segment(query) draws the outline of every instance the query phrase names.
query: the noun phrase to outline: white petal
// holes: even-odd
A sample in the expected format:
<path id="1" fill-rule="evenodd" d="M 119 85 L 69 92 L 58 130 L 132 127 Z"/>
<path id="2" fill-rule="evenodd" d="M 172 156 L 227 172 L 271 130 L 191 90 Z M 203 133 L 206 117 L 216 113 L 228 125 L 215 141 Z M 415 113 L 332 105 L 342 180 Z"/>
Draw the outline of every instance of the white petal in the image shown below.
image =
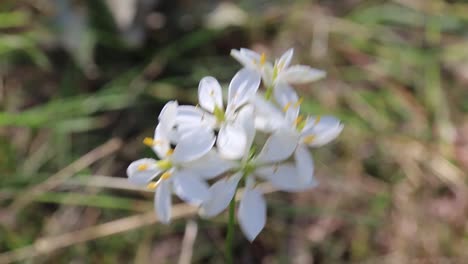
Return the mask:
<path id="1" fill-rule="evenodd" d="M 277 162 L 282 161 L 287 159 L 291 156 L 295 149 L 297 145 L 298 141 L 298 136 L 294 133 L 286 129 L 280 129 L 273 133 L 267 140 L 256 160 L 257 164 L 264 164 Z"/>
<path id="2" fill-rule="evenodd" d="M 289 49 L 284 53 L 282 55 L 278 61 L 277 65 L 280 67 L 280 71 L 283 69 L 289 68 L 288 67 L 291 61 L 294 51 L 294 49 L 292 48 L 290 49 Z"/>
<path id="3" fill-rule="evenodd" d="M 234 160 L 235 159 L 239 159 L 244 156 L 246 148 L 246 133 L 242 127 L 236 126 L 230 124 L 226 124 L 222 126 L 218 134 L 217 145 L 218 150 L 222 157 L 228 159 Z"/>
<path id="4" fill-rule="evenodd" d="M 260 61 L 261 55 L 258 53 L 250 49 L 245 48 L 241 48 L 240 51 L 240 53 L 244 56 L 249 58 L 253 61 L 258 62 Z"/>
<path id="5" fill-rule="evenodd" d="M 254 139 L 255 135 L 255 126 L 254 107 L 251 105 L 247 105 L 240 109 L 239 111 L 236 119 L 235 124 L 243 128 L 246 138 L 245 148 L 244 153 L 248 153 L 250 149 Z"/>
<path id="6" fill-rule="evenodd" d="M 156 190 L 155 197 L 155 208 L 157 215 L 159 219 L 162 223 L 168 223 L 170 222 L 171 214 L 171 195 L 170 186 L 171 182 L 168 180 L 161 180 Z"/>
<path id="7" fill-rule="evenodd" d="M 170 158 L 174 163 L 179 164 L 192 161 L 197 159 L 201 157 L 207 153 L 211 150 L 215 142 L 215 137 L 212 131 L 208 129 L 204 128 L 194 129 L 191 133 L 185 135 L 181 138 L 176 146 L 172 155 Z"/>
<path id="8" fill-rule="evenodd" d="M 257 94 L 255 97 L 253 102 L 255 106 L 255 128 L 261 131 L 268 132 L 272 132 L 276 130 L 281 126 L 285 125 L 285 120 L 283 114 L 280 109 L 279 109 L 273 104 L 265 99 L 263 95 Z"/>
<path id="9" fill-rule="evenodd" d="M 146 159 L 141 159 L 133 162 L 128 166 L 127 171 L 127 175 L 130 182 L 136 185 L 142 186 L 146 186 L 149 182 L 161 173 L 161 169 L 156 166 L 156 160 L 148 158 L 144 158 Z"/>
<path id="10" fill-rule="evenodd" d="M 160 113 L 159 118 L 158 116 L 159 124 L 158 124 L 163 130 L 164 128 L 164 132 L 169 133 L 172 129 L 174 127 L 177 113 L 178 105 L 177 101 L 169 101 L 163 108 Z"/>
<path id="11" fill-rule="evenodd" d="M 236 166 L 236 163 L 230 160 L 223 159 L 215 150 L 212 150 L 199 159 L 191 162 L 184 166 L 186 168 L 194 172 L 200 177 L 204 179 L 210 179 L 220 175 Z"/>
<path id="12" fill-rule="evenodd" d="M 188 127 L 192 128 L 198 126 L 214 128 L 216 123 L 216 118 L 211 114 L 198 107 L 188 105 L 184 105 L 180 107 L 179 105 L 176 119 L 176 123 L 178 126 L 179 130 L 183 127 Z"/>
<path id="13" fill-rule="evenodd" d="M 164 127 L 165 126 L 161 126 L 161 122 L 156 128 L 155 130 L 154 139 L 154 144 L 152 148 L 161 160 L 167 157 L 167 154 L 170 148 L 170 139 L 168 133 Z"/>
<path id="14" fill-rule="evenodd" d="M 249 68 L 254 69 L 258 68 L 257 65 L 254 60 L 245 54 L 238 50 L 232 49 L 230 55 L 245 67 Z"/>
<path id="15" fill-rule="evenodd" d="M 201 106 L 209 112 L 213 113 L 216 105 L 220 109 L 224 110 L 223 107 L 222 89 L 219 83 L 215 78 L 209 76 L 204 78 L 199 82 L 198 92 L 199 102 Z"/>
<path id="16" fill-rule="evenodd" d="M 209 190 L 210 194 L 209 199 L 203 202 L 200 209 L 199 214 L 204 217 L 213 217 L 217 215 L 227 208 L 230 202 L 234 197 L 235 192 L 238 184 L 242 176 L 242 172 L 238 172 L 230 177 L 226 177 L 218 181 L 211 186 Z"/>
<path id="17" fill-rule="evenodd" d="M 302 142 L 303 142 L 313 147 L 318 147 L 324 145 L 328 143 L 334 139 L 340 134 L 343 129 L 343 124 L 339 120 L 334 117 L 330 116 L 324 116 L 319 118 L 309 118 L 304 128 L 301 133 Z M 313 140 L 311 141 L 306 140 L 309 136 L 313 136 Z"/>
<path id="18" fill-rule="evenodd" d="M 272 185 L 276 188 L 280 190 L 292 192 L 298 191 L 302 191 L 313 186 L 314 183 L 305 184 L 300 176 L 297 172 L 296 165 L 289 163 L 278 165 L 268 166 L 257 168 L 255 174 L 266 180 L 270 181 Z"/>
<path id="19" fill-rule="evenodd" d="M 273 76 L 274 71 L 273 66 L 271 63 L 267 62 L 263 65 L 261 73 L 265 88 L 266 86 L 267 88 L 272 86 L 274 81 Z"/>
<path id="20" fill-rule="evenodd" d="M 238 108 L 252 99 L 253 99 L 258 89 L 260 84 L 261 78 L 259 73 L 250 69 L 244 68 L 239 71 L 235 75 L 230 83 L 229 87 L 228 98 L 228 104 L 226 112 L 227 115 L 231 114 L 237 110 Z"/>
<path id="21" fill-rule="evenodd" d="M 314 180 L 313 173 L 314 175 L 314 162 L 310 152 L 304 145 L 300 144 L 297 148 L 294 154 L 296 163 L 297 172 L 302 182 L 303 183 L 307 185 L 311 184 Z"/>
<path id="22" fill-rule="evenodd" d="M 264 227 L 266 222 L 266 204 L 262 194 L 259 190 L 255 189 L 251 189 L 247 188 L 240 202 L 238 213 L 238 219 L 240 227 L 244 234 L 251 243 L 254 240 Z"/>
<path id="23" fill-rule="evenodd" d="M 201 179 L 197 175 L 192 172 L 188 170 L 176 170 L 172 176 L 174 187 L 174 191 L 181 199 L 190 204 L 195 205 L 199 205 L 205 200 L 209 197 L 209 188 L 208 184 Z"/>
<path id="24" fill-rule="evenodd" d="M 326 76 L 326 72 L 321 70 L 315 69 L 309 66 L 303 65 L 294 65 L 282 72 L 278 78 L 285 81 L 285 82 L 293 84 L 302 84 L 312 82 L 323 78 Z"/>
<path id="25" fill-rule="evenodd" d="M 293 123 L 299 115 L 300 107 L 300 103 L 299 98 L 295 90 L 290 86 L 286 83 L 278 83 L 274 88 L 274 96 L 276 101 L 280 106 L 285 113 L 286 119 L 289 123 Z"/>

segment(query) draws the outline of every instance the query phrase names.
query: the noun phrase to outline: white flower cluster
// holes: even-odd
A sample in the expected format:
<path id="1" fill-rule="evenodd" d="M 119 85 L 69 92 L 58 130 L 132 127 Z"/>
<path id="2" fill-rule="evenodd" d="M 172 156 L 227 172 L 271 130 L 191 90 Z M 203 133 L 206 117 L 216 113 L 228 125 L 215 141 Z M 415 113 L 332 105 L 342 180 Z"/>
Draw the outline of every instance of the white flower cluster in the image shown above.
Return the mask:
<path id="1" fill-rule="evenodd" d="M 214 77 L 205 77 L 200 81 L 198 89 L 199 106 L 180 105 L 175 101 L 168 102 L 160 113 L 154 137 L 145 139 L 144 143 L 152 148 L 159 159 L 146 158 L 135 161 L 129 165 L 127 172 L 130 182 L 155 189 L 155 209 L 161 222 L 168 223 L 171 217 L 171 196 L 172 192 L 186 202 L 198 206 L 200 215 L 204 217 L 214 217 L 227 208 L 241 183 L 245 188 L 237 212 L 237 217 L 242 231 L 251 242 L 263 229 L 266 219 L 266 205 L 261 191 L 256 188 L 256 182 L 268 181 L 278 189 L 291 192 L 304 190 L 316 184 L 313 177 L 314 163 L 308 147 L 319 147 L 336 138 L 343 129 L 343 125 L 336 118 L 329 116 L 304 117 L 300 112 L 301 99 L 290 85 L 310 82 L 323 77 L 325 72 L 302 65 L 290 66 L 293 50 L 288 50 L 273 64 L 266 61 L 265 56 L 248 49 L 232 50 L 231 55 L 245 67 L 235 74 L 229 85 L 226 105 L 224 104 L 222 88 Z M 222 177 L 211 186 L 206 182 L 216 177 Z M 265 94 L 258 91 L 262 82 L 266 90 Z"/>

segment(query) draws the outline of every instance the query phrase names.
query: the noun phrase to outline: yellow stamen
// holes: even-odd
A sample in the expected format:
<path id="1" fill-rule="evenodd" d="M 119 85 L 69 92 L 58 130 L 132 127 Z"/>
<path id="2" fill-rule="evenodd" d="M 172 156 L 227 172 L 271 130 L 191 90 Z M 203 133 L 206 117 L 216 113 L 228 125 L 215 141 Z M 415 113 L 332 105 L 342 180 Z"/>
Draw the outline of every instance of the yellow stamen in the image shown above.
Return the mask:
<path id="1" fill-rule="evenodd" d="M 156 145 L 161 144 L 161 141 L 159 140 L 155 140 L 151 138 L 147 137 L 145 139 L 144 137 L 143 144 L 145 144 L 147 146 L 152 147 Z"/>
<path id="2" fill-rule="evenodd" d="M 316 125 L 320 122 L 321 118 L 321 116 L 317 116 L 315 120 L 313 125 L 315 126 Z"/>
<path id="3" fill-rule="evenodd" d="M 287 112 L 291 105 L 291 102 L 289 102 L 283 107 L 282 111 L 283 109 L 283 112 Z"/>
<path id="4" fill-rule="evenodd" d="M 147 137 L 145 137 L 143 141 L 144 144 L 151 147 L 154 146 L 154 139 Z"/>
<path id="5" fill-rule="evenodd" d="M 302 122 L 304 117 L 301 115 L 299 115 L 294 121 L 294 125 L 296 126 Z"/>
<path id="6" fill-rule="evenodd" d="M 304 97 L 300 97 L 298 101 L 294 104 L 294 107 L 297 108 L 301 105 L 304 99 L 302 98 Z"/>
<path id="7" fill-rule="evenodd" d="M 161 175 L 161 179 L 165 180 L 169 179 L 172 175 L 172 173 L 168 171 L 167 171 Z"/>
<path id="8" fill-rule="evenodd" d="M 316 136 L 314 135 L 309 135 L 307 136 L 303 139 L 304 143 L 309 144 L 313 142 L 316 138 Z"/>
<path id="9" fill-rule="evenodd" d="M 138 171 L 143 171 L 147 170 L 149 166 L 146 164 L 140 164 L 137 168 Z"/>
<path id="10" fill-rule="evenodd" d="M 167 153 L 166 151 L 166 156 L 169 156 L 173 154 L 174 150 L 172 149 L 168 149 Z"/>
<path id="11" fill-rule="evenodd" d="M 150 182 L 146 187 L 151 190 L 153 190 L 157 188 L 158 184 L 158 182 Z"/>
<path id="12" fill-rule="evenodd" d="M 264 53 L 262 53 L 260 58 L 259 63 L 260 65 L 264 65 L 266 61 L 266 54 Z"/>

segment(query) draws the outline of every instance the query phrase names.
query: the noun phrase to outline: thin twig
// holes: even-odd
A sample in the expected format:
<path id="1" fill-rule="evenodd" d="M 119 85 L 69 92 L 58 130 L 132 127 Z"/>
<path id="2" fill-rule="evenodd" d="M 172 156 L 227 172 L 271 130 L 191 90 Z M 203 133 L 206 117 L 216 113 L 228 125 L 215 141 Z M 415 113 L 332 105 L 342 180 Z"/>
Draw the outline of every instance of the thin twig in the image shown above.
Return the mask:
<path id="1" fill-rule="evenodd" d="M 15 214 L 22 209 L 32 201 L 39 195 L 60 185 L 65 180 L 80 171 L 88 167 L 96 161 L 113 153 L 121 147 L 122 143 L 121 139 L 114 138 L 84 155 L 77 160 L 53 175 L 43 182 L 37 185 L 31 187 L 23 192 L 28 194 L 26 195 L 21 195 L 11 204 L 7 210 Z"/>
<path id="2" fill-rule="evenodd" d="M 179 259 L 178 264 L 190 264 L 192 259 L 194 243 L 197 235 L 198 230 L 198 226 L 196 222 L 192 220 L 191 220 L 187 222 L 183 239 L 182 243 L 181 252 Z"/>
<path id="3" fill-rule="evenodd" d="M 111 176 L 101 175 L 91 175 L 87 176 L 79 177 L 72 179 L 67 180 L 60 186 L 66 188 L 81 187 L 83 186 L 88 187 L 105 188 L 112 189 L 118 189 L 132 191 L 148 192 L 152 192 L 150 189 L 130 184 L 127 178 L 120 178 Z"/>
<path id="4" fill-rule="evenodd" d="M 102 224 L 55 236 L 51 236 L 38 239 L 32 245 L 21 248 L 0 254 L 0 263 L 9 263 L 16 262 L 50 253 L 54 251 L 88 241 L 132 230 L 156 223 L 157 220 L 153 211 L 119 219 Z M 172 211 L 172 219 L 177 219 L 193 215 L 197 212 L 197 208 L 184 204 L 178 204 L 173 206 Z M 270 193 L 276 191 L 270 184 L 264 183 L 256 186 L 264 193 Z M 236 196 L 236 200 L 239 200 L 243 192 L 241 189 Z"/>

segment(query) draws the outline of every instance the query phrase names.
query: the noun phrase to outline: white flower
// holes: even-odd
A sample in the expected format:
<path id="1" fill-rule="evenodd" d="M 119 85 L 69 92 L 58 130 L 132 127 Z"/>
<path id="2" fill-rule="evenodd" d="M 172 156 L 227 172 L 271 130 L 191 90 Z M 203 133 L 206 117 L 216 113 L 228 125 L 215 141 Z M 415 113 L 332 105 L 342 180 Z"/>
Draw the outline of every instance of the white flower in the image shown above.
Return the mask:
<path id="1" fill-rule="evenodd" d="M 316 69 L 306 65 L 290 65 L 294 50 L 291 48 L 284 53 L 280 58 L 276 60 L 273 66 L 270 64 L 265 64 L 265 77 L 266 86 L 275 85 L 279 83 L 296 84 L 303 84 L 315 81 L 320 79 L 326 76 L 326 72 L 321 70 Z"/>
<path id="2" fill-rule="evenodd" d="M 232 51 L 231 49 L 231 56 L 235 59 L 245 67 L 254 70 L 258 71 L 261 74 L 263 70 L 263 66 L 267 63 L 265 53 L 259 54 L 256 52 L 252 50 L 244 48 L 242 48 L 238 50 L 233 49 Z"/>
<path id="3" fill-rule="evenodd" d="M 280 84 L 281 88 L 274 91 L 276 100 L 282 108 L 284 115 L 283 121 L 276 125 L 291 131 L 289 132 L 296 135 L 297 145 L 294 155 L 298 172 L 305 184 L 309 184 L 313 182 L 313 171 L 314 169 L 312 156 L 306 147 L 319 147 L 328 143 L 337 137 L 343 129 L 343 125 L 337 118 L 330 116 L 305 117 L 299 114 L 300 106 L 302 101 L 291 87 L 286 84 Z M 277 118 L 276 116 L 272 118 Z"/>
<path id="4" fill-rule="evenodd" d="M 276 59 L 274 64 L 267 61 L 264 53 L 259 54 L 249 49 L 242 48 L 239 50 L 231 50 L 231 56 L 235 58 L 240 63 L 247 68 L 255 70 L 261 74 L 265 85 L 269 89 L 276 89 L 276 85 L 280 83 L 295 84 L 303 84 L 315 81 L 325 77 L 326 73 L 324 71 L 316 69 L 306 65 L 290 65 L 294 51 L 292 48 L 288 50 L 278 59 Z"/>
<path id="5" fill-rule="evenodd" d="M 211 77 L 205 77 L 200 82 L 198 90 L 198 94 L 200 107 L 188 106 L 179 106 L 176 123 L 179 131 L 183 134 L 196 128 L 203 127 L 207 128 L 211 130 L 211 135 L 214 139 L 214 130 L 219 130 L 216 144 L 219 152 L 224 157 L 228 159 L 237 159 L 241 157 L 246 143 L 245 134 L 242 127 L 237 126 L 235 122 L 238 110 L 249 102 L 255 95 L 260 84 L 260 76 L 254 71 L 247 69 L 243 69 L 235 75 L 230 83 L 229 87 L 227 104 L 226 108 L 224 107 L 221 86 L 215 78 Z"/>
<path id="6" fill-rule="evenodd" d="M 173 192 L 184 201 L 200 207 L 200 216 L 213 217 L 223 211 L 233 199 L 239 184 L 246 185 L 240 200 L 237 215 L 239 226 L 249 241 L 253 241 L 265 226 L 266 218 L 266 203 L 261 191 L 257 186 L 258 181 L 268 181 L 279 190 L 294 192 L 304 190 L 315 185 L 313 174 L 315 164 L 308 148 L 321 146 L 331 141 L 341 133 L 343 126 L 338 119 L 330 116 L 308 117 L 300 116 L 300 106 L 302 101 L 290 85 L 307 83 L 322 78 L 326 73 L 304 65 L 290 65 L 293 54 L 293 48 L 287 51 L 272 63 L 267 61 L 265 54 L 259 54 L 249 49 L 231 50 L 231 55 L 244 66 L 230 81 L 226 104 L 223 100 L 222 87 L 214 77 L 206 77 L 201 80 L 198 89 L 199 106 L 179 106 L 176 101 L 168 102 L 161 111 L 153 138 L 145 138 L 144 143 L 152 148 L 157 155 L 158 159 L 145 158 L 132 162 L 126 171 L 130 182 L 155 190 L 155 209 L 162 223 L 169 223 L 171 216 L 171 200 Z M 221 178 L 210 187 L 206 182 L 229 171 L 233 173 Z M 262 80 L 266 89 L 265 95 L 258 95 L 257 91 Z M 257 130 L 265 132 L 257 135 Z"/>
<path id="7" fill-rule="evenodd" d="M 179 139 L 177 144 L 173 150 L 171 147 L 171 143 L 168 135 L 173 129 L 175 117 L 177 113 L 177 102 L 168 102 L 159 116 L 159 123 L 156 129 L 154 138 L 145 138 L 144 143 L 152 147 L 160 159 L 158 160 L 147 158 L 138 160 L 131 163 L 127 170 L 129 181 L 137 185 L 144 186 L 155 190 L 155 208 L 162 223 L 169 223 L 171 214 L 171 193 L 174 192 L 182 199 L 188 203 L 198 205 L 203 201 L 207 199 L 209 195 L 208 186 L 204 179 L 208 179 L 216 176 L 232 167 L 229 163 L 220 159 L 216 153 L 211 149 L 215 139 L 210 136 L 203 128 L 195 129 L 190 133 L 186 133 Z"/>
<path id="8" fill-rule="evenodd" d="M 255 107 L 255 125 L 256 129 L 264 132 L 271 133 L 275 131 L 281 127 L 285 125 L 285 120 L 284 113 L 271 101 L 266 99 L 264 94 L 258 93 L 252 102 Z"/>
<path id="9" fill-rule="evenodd" d="M 217 215 L 226 208 L 233 197 L 236 191 L 237 186 L 241 179 L 245 179 L 246 187 L 244 194 L 241 199 L 237 216 L 242 230 L 246 236 L 250 241 L 254 240 L 265 225 L 266 213 L 266 205 L 261 191 L 255 188 L 255 184 L 256 178 L 269 181 L 277 188 L 281 190 L 292 191 L 297 191 L 302 190 L 308 187 L 298 176 L 295 166 L 291 162 L 280 163 L 290 157 L 295 150 L 297 141 L 295 135 L 284 129 L 280 129 L 272 134 L 267 140 L 262 149 L 258 154 L 252 155 L 251 148 L 255 134 L 254 115 L 254 110 L 252 106 L 247 106 L 239 111 L 238 122 L 243 125 L 247 140 L 239 171 L 233 175 L 220 180 L 210 187 L 210 197 L 202 203 L 200 210 L 200 214 L 205 217 L 211 217 Z"/>

